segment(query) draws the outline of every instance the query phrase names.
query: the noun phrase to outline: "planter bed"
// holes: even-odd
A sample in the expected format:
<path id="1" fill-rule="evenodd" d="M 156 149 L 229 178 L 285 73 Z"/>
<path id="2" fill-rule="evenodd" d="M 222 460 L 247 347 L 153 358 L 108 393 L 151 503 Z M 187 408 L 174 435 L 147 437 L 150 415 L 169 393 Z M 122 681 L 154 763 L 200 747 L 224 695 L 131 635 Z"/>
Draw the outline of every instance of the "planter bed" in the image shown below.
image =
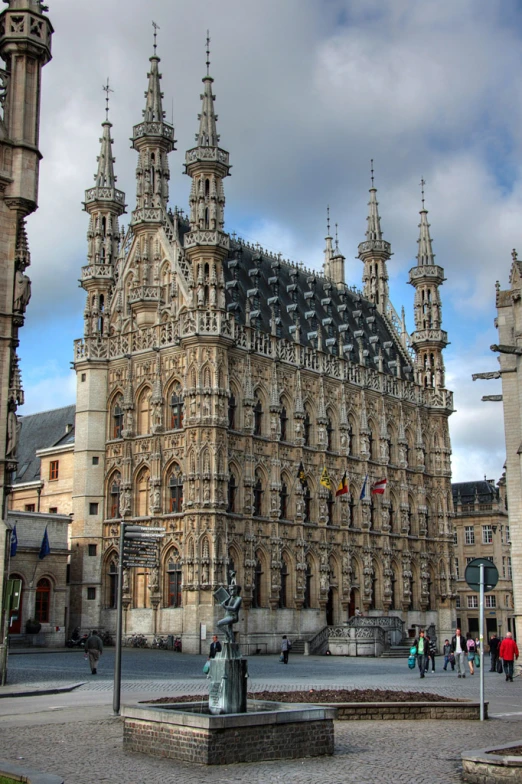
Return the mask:
<path id="1" fill-rule="evenodd" d="M 490 748 L 463 752 L 462 757 L 463 772 L 462 776 L 464 781 L 473 784 L 514 784 L 522 781 L 522 752 L 521 741 L 503 745 L 493 749 Z"/>
<path id="2" fill-rule="evenodd" d="M 480 703 L 446 698 L 436 694 L 398 691 L 372 690 L 332 690 L 328 689 L 290 692 L 261 692 L 248 694 L 249 699 L 272 701 L 283 703 L 313 704 L 336 709 L 336 719 L 341 721 L 358 720 L 380 720 L 461 719 L 480 720 Z M 164 697 L 147 704 L 159 704 L 169 702 L 202 702 L 202 695 L 182 697 Z M 485 703 L 485 717 L 487 718 L 488 703 Z"/>

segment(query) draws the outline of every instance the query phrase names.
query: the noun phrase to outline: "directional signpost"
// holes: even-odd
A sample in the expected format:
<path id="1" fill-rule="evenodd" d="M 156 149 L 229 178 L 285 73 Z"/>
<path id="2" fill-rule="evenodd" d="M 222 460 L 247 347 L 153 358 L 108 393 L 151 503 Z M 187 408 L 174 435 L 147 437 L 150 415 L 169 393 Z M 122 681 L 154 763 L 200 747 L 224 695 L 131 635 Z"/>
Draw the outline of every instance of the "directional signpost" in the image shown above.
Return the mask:
<path id="1" fill-rule="evenodd" d="M 159 543 L 165 535 L 165 528 L 135 525 L 121 521 L 120 528 L 120 553 L 118 573 L 117 620 L 113 702 L 113 711 L 118 716 L 120 711 L 122 628 L 122 619 L 123 569 L 136 567 L 145 568 L 153 568 L 159 566 Z"/>
<path id="2" fill-rule="evenodd" d="M 471 590 L 479 592 L 479 632 L 480 648 L 479 652 L 480 656 L 480 720 L 484 721 L 484 592 L 493 590 L 498 582 L 499 576 L 498 570 L 494 563 L 488 559 L 484 558 L 476 558 L 467 565 L 465 572 L 465 578 L 468 585 Z"/>

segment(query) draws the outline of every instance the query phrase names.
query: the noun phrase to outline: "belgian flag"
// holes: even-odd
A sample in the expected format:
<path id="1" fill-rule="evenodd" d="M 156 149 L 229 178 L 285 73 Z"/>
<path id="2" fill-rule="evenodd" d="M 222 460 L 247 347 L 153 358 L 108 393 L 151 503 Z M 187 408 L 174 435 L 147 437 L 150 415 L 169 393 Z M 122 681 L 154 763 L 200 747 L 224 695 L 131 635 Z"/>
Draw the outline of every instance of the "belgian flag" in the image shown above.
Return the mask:
<path id="1" fill-rule="evenodd" d="M 348 487 L 347 476 L 346 471 L 345 471 L 343 476 L 338 487 L 335 495 L 338 496 L 348 493 Z"/>

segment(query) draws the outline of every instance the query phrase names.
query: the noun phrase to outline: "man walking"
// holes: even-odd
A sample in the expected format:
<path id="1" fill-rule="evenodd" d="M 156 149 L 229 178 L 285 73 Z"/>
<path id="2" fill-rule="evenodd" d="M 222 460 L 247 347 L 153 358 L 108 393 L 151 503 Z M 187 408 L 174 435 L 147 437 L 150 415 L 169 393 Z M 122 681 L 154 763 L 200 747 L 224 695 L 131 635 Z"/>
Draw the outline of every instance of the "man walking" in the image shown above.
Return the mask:
<path id="1" fill-rule="evenodd" d="M 456 635 L 452 638 L 451 649 L 454 655 L 457 668 L 458 678 L 466 678 L 465 670 L 467 654 L 467 650 L 466 643 L 463 637 L 462 637 L 460 628 L 456 628 Z"/>
<path id="2" fill-rule="evenodd" d="M 515 658 L 518 659 L 519 655 L 518 647 L 516 643 L 512 638 L 512 633 L 507 631 L 505 639 L 500 643 L 499 656 L 503 661 L 505 676 L 506 674 L 506 681 L 513 682 L 513 676 L 514 662 Z"/>
<path id="3" fill-rule="evenodd" d="M 428 666 L 429 656 L 429 641 L 425 638 L 425 634 L 422 629 L 419 633 L 419 638 L 414 641 L 414 646 L 416 647 L 417 661 L 420 673 L 420 678 L 424 678 Z"/>
<path id="4" fill-rule="evenodd" d="M 501 641 L 497 637 L 494 631 L 491 635 L 489 642 L 490 658 L 490 672 L 496 672 L 497 667 L 497 663 L 499 656 L 499 649 Z"/>
<path id="5" fill-rule="evenodd" d="M 288 665 L 288 657 L 291 646 L 292 645 L 285 634 L 282 638 L 281 647 L 281 651 L 283 658 L 283 662 Z"/>
<path id="6" fill-rule="evenodd" d="M 88 655 L 92 675 L 97 674 L 97 666 L 99 659 L 103 652 L 103 644 L 101 639 L 98 635 L 96 630 L 93 630 L 87 639 L 85 645 L 85 650 Z"/>

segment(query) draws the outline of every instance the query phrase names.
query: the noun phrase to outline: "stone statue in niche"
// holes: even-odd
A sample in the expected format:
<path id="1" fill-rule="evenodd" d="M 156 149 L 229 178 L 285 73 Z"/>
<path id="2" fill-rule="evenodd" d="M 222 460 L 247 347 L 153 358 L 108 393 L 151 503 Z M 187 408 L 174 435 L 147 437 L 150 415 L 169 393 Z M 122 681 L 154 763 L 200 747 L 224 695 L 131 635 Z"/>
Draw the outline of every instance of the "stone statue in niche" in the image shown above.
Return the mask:
<path id="1" fill-rule="evenodd" d="M 8 414 L 7 421 L 7 435 L 6 456 L 8 457 L 15 458 L 19 439 L 19 435 L 21 427 L 21 423 L 18 419 L 14 411 L 10 410 Z"/>
<path id="2" fill-rule="evenodd" d="M 31 297 L 31 282 L 29 277 L 20 270 L 17 270 L 15 275 L 14 294 L 13 311 L 19 313 L 24 313 Z"/>

